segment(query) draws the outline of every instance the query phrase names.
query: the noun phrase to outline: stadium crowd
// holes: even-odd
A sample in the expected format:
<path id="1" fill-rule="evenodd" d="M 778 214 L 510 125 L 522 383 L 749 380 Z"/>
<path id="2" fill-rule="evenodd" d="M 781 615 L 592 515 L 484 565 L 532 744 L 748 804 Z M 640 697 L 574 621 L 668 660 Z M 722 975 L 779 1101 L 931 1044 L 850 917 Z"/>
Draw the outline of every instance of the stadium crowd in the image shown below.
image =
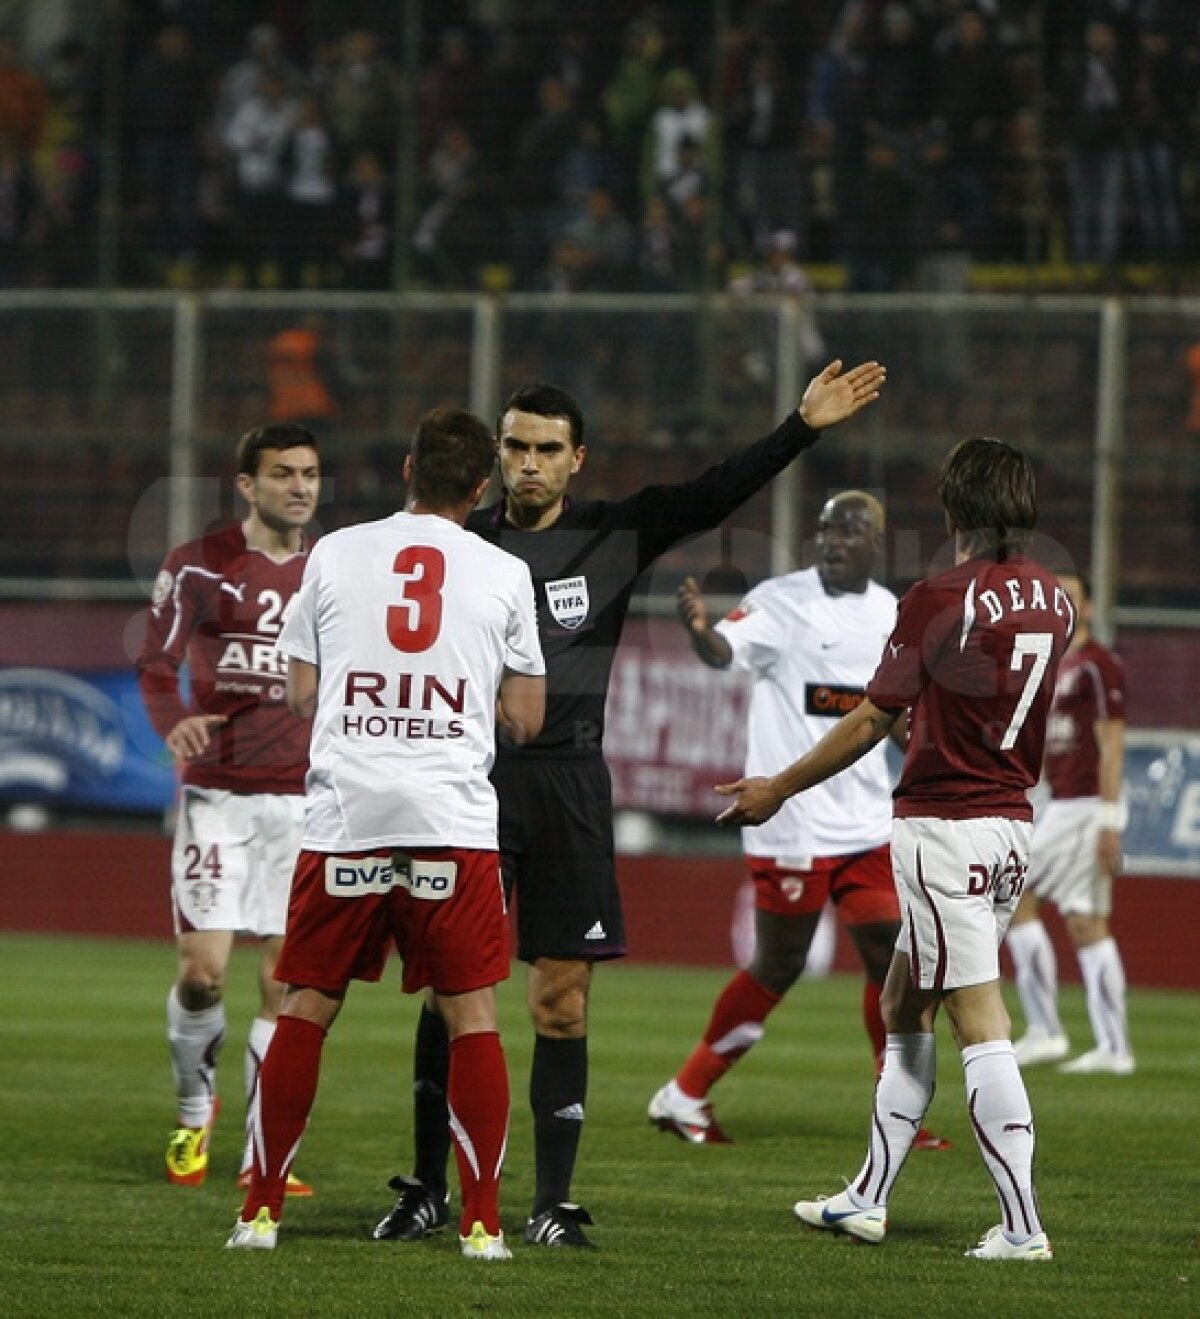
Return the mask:
<path id="1" fill-rule="evenodd" d="M 77 17 L 44 46 L 30 41 L 20 2 L 0 6 L 0 171 L 0 285 L 85 286 L 101 277 L 102 199 L 113 199 L 120 284 L 386 288 L 398 273 L 421 287 L 676 291 L 719 286 L 782 241 L 800 262 L 837 265 L 849 290 L 961 287 L 971 262 L 1155 263 L 1170 268 L 1197 256 L 1200 12 L 1185 0 L 728 0 L 727 22 L 714 42 L 714 4 L 683 0 L 579 0 L 575 3 L 444 0 L 419 10 L 420 53 L 406 50 L 406 5 L 372 0 L 130 1 L 119 32 L 91 6 L 55 6 Z"/>

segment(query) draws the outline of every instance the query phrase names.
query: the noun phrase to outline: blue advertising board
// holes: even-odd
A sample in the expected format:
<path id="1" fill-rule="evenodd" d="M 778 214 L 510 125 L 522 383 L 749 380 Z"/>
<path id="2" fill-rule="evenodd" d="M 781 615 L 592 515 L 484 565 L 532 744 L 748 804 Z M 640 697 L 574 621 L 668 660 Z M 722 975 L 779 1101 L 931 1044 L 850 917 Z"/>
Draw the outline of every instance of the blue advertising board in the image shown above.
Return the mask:
<path id="1" fill-rule="evenodd" d="M 176 779 L 170 755 L 147 718 L 132 670 L 66 672 L 47 668 L 0 668 L 0 800 L 126 812 L 162 811 L 173 798 Z"/>
<path id="2" fill-rule="evenodd" d="M 1200 876 L 1200 733 L 1140 730 L 1131 730 L 1127 736 L 1125 788 L 1129 806 L 1129 818 L 1124 838 L 1125 866 L 1127 873 Z"/>

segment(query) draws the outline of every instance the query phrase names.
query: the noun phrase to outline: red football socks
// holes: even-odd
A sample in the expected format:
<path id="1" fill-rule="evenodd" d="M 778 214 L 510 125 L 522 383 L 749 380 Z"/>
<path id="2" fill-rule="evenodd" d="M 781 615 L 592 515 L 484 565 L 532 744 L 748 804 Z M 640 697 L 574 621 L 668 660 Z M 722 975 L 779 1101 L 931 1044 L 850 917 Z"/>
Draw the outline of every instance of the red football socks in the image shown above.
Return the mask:
<path id="1" fill-rule="evenodd" d="M 508 1131 L 510 1104 L 508 1073 L 498 1032 L 481 1032 L 460 1036 L 450 1042 L 448 1096 L 449 1114 L 462 1195 L 461 1235 L 468 1235 L 475 1221 L 481 1222 L 490 1235 L 500 1233 L 499 1184 Z"/>
<path id="2" fill-rule="evenodd" d="M 772 993 L 743 971 L 734 976 L 717 998 L 705 1034 L 674 1079 L 684 1094 L 697 1099 L 705 1098 L 712 1086 L 764 1035 L 763 1022 L 780 1001 L 782 996 Z"/>
<path id="3" fill-rule="evenodd" d="M 275 1033 L 260 1070 L 256 1112 L 251 1120 L 253 1155 L 251 1184 L 241 1214 L 242 1222 L 250 1222 L 264 1205 L 276 1222 L 281 1216 L 287 1178 L 309 1118 L 317 1088 L 326 1030 L 302 1018 L 280 1015 Z"/>

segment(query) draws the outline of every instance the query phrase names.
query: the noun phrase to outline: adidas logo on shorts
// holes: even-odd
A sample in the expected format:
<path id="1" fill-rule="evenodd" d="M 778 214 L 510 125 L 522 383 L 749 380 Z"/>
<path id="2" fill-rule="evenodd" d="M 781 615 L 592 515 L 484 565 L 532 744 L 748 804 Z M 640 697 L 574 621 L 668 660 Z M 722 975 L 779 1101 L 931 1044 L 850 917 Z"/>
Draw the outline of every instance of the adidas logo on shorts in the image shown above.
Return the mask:
<path id="1" fill-rule="evenodd" d="M 606 938 L 606 932 L 601 922 L 597 920 L 584 936 L 586 940 L 597 940 Z"/>

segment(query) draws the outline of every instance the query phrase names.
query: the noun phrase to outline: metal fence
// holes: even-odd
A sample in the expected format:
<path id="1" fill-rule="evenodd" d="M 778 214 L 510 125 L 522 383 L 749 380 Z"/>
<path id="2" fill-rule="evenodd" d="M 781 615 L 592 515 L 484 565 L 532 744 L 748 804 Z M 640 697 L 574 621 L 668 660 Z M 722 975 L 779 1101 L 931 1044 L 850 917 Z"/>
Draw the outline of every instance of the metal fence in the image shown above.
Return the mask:
<path id="1" fill-rule="evenodd" d="M 802 560 L 819 505 L 834 489 L 863 485 L 884 495 L 889 509 L 887 580 L 898 587 L 923 574 L 946 542 L 935 494 L 936 467 L 952 443 L 968 434 L 995 433 L 1025 446 L 1038 463 L 1042 528 L 1074 562 L 1092 571 L 1102 636 L 1116 624 L 1161 627 L 1200 626 L 1200 433 L 1188 428 L 1189 410 L 1200 427 L 1200 363 L 1189 368 L 1189 349 L 1200 342 L 1200 300 L 969 296 L 818 296 L 811 300 L 629 296 L 83 293 L 0 292 L 0 450 L 6 473 L 0 552 L 0 599 L 135 598 L 145 590 L 165 549 L 232 511 L 231 451 L 238 434 L 265 419 L 272 402 L 269 354 L 272 337 L 298 323 L 318 331 L 324 347 L 319 363 L 337 403 L 322 445 L 328 480 L 319 518 L 326 528 L 392 511 L 401 500 L 402 439 L 425 408 L 452 401 L 491 417 L 510 390 L 533 379 L 550 379 L 578 396 L 588 420 L 589 453 L 580 489 L 592 496 L 615 496 L 650 481 L 682 479 L 768 429 L 797 402 L 815 361 L 814 329 L 828 357 L 879 358 L 890 367 L 885 401 L 831 434 L 723 530 L 668 557 L 646 583 L 650 608 L 664 607 L 685 570 L 727 583 L 789 569 Z"/>

